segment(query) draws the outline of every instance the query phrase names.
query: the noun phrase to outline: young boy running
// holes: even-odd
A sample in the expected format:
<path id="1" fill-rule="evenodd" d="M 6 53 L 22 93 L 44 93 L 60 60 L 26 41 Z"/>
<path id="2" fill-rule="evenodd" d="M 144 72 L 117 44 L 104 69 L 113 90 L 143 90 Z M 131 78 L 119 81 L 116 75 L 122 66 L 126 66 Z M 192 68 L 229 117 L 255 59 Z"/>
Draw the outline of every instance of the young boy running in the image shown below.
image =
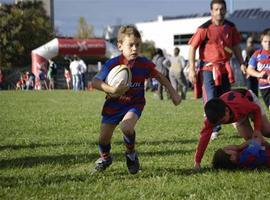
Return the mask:
<path id="1" fill-rule="evenodd" d="M 99 149 L 100 157 L 96 162 L 95 172 L 104 170 L 112 164 L 112 158 L 110 154 L 111 146 L 111 138 L 116 127 L 119 123 L 122 133 L 123 131 L 123 137 L 126 148 L 126 162 L 128 169 L 131 174 L 136 174 L 139 170 L 140 166 L 138 156 L 135 150 L 135 126 L 141 115 L 145 104 L 144 84 L 145 80 L 151 77 L 156 79 L 167 88 L 174 104 L 177 105 L 181 102 L 181 98 L 173 88 L 167 79 L 155 69 L 155 65 L 150 61 L 147 58 L 139 56 L 141 41 L 141 36 L 138 30 L 133 26 L 122 26 L 118 33 L 118 47 L 122 54 L 119 56 L 111 59 L 105 63 L 101 70 L 92 81 L 93 87 L 106 93 L 121 94 L 120 98 L 113 98 L 107 97 L 103 107 L 102 114 L 101 131 L 99 139 Z M 110 86 L 104 82 L 111 69 L 112 70 L 116 65 L 124 64 L 130 68 L 132 75 L 132 82 L 130 86 L 122 85 L 115 87 Z"/>
<path id="2" fill-rule="evenodd" d="M 194 168 L 199 169 L 202 158 L 210 139 L 212 131 L 216 124 L 233 124 L 237 129 L 240 135 L 246 140 L 253 138 L 260 139 L 262 140 L 262 135 L 270 138 L 270 124 L 267 118 L 266 113 L 261 104 L 256 96 L 252 91 L 244 89 L 236 89 L 223 94 L 223 95 L 218 98 L 210 99 L 206 104 L 204 108 L 206 116 L 204 122 L 204 126 L 201 131 L 200 136 L 199 142 L 196 150 L 195 157 L 195 161 Z M 253 129 L 249 120 L 250 118 L 254 124 L 254 129 Z"/>

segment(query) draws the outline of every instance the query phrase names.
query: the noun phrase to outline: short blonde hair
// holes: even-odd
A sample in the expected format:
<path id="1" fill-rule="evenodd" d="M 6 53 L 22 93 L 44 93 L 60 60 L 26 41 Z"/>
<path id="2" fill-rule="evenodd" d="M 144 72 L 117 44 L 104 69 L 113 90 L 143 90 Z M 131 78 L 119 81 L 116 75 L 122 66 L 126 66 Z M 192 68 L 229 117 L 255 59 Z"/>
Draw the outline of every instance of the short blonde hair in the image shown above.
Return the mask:
<path id="1" fill-rule="evenodd" d="M 118 32 L 118 38 L 117 36 L 118 43 L 122 43 L 125 36 L 135 36 L 133 37 L 140 39 L 141 41 L 141 35 L 140 33 L 135 26 L 131 25 L 126 25 L 128 26 L 121 26 Z"/>

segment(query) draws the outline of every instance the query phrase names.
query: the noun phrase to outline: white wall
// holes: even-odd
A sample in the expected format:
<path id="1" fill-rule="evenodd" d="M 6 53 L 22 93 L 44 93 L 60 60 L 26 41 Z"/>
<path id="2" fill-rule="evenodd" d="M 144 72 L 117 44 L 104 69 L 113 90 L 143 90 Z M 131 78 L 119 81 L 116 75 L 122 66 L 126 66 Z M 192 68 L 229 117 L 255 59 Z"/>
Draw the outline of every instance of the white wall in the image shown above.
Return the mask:
<path id="1" fill-rule="evenodd" d="M 159 16 L 157 21 L 137 23 L 135 24 L 139 31 L 141 32 L 143 41 L 147 41 L 146 40 L 154 42 L 156 47 L 159 48 L 163 49 L 165 53 L 172 54 L 173 50 L 176 46 L 174 46 L 174 35 L 185 34 L 193 34 L 199 26 L 211 18 L 209 17 L 193 18 L 181 19 L 171 20 L 167 20 L 163 21 L 161 16 Z M 188 57 L 188 45 L 183 45 L 178 46 L 181 50 L 182 57 L 183 55 L 186 60 Z"/>

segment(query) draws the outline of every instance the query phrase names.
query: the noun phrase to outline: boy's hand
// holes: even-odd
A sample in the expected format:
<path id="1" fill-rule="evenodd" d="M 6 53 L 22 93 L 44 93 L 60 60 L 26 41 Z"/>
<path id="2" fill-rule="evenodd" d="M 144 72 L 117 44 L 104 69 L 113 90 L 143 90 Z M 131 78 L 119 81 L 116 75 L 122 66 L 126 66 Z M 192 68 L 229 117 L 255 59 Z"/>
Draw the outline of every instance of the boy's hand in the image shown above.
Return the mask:
<path id="1" fill-rule="evenodd" d="M 263 71 L 259 72 L 259 77 L 257 78 L 268 79 L 268 77 L 266 71 Z"/>
<path id="2" fill-rule="evenodd" d="M 120 96 L 124 94 L 129 88 L 129 86 L 122 83 L 124 82 L 122 81 L 120 82 L 119 83 L 119 84 L 114 87 L 112 87 L 111 94 L 116 94 Z"/>
<path id="3" fill-rule="evenodd" d="M 200 163 L 195 162 L 194 167 L 195 170 L 200 170 L 201 168 Z"/>
<path id="4" fill-rule="evenodd" d="M 179 105 L 181 102 L 182 98 L 179 94 L 175 93 L 177 94 L 172 95 L 172 97 L 171 97 L 173 102 L 175 106 Z"/>

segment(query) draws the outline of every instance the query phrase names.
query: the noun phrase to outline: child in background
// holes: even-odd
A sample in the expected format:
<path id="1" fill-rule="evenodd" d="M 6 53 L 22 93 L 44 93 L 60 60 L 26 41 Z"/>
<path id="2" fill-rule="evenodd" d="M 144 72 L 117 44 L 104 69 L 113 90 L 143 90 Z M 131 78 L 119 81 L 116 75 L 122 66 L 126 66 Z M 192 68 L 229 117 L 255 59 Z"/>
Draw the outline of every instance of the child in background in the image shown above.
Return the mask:
<path id="1" fill-rule="evenodd" d="M 262 49 L 256 50 L 250 59 L 248 67 L 247 72 L 250 75 L 258 78 L 260 92 L 264 101 L 264 102 L 270 111 L 270 59 L 270 31 L 268 30 L 267 30 L 262 33 L 261 37 L 261 41 Z"/>
<path id="2" fill-rule="evenodd" d="M 145 57 L 139 56 L 139 54 L 141 43 L 141 36 L 138 30 L 133 26 L 123 26 L 119 29 L 118 36 L 118 47 L 122 54 L 121 55 L 111 59 L 105 63 L 101 70 L 94 78 L 92 82 L 93 87 L 106 93 L 118 94 L 122 96 L 115 98 L 107 96 L 103 107 L 102 114 L 101 131 L 99 139 L 99 148 L 100 158 L 96 161 L 96 165 L 94 171 L 95 172 L 103 171 L 112 164 L 112 157 L 110 153 L 111 147 L 111 138 L 116 127 L 119 123 L 122 133 L 123 131 L 123 138 L 126 148 L 125 157 L 126 155 L 126 162 L 128 169 L 131 174 L 137 174 L 140 168 L 138 156 L 135 150 L 135 127 L 142 113 L 145 103 L 144 83 L 147 78 L 155 78 L 167 88 L 171 96 L 173 102 L 176 106 L 181 102 L 181 98 L 173 88 L 168 80 L 160 73 L 155 69 L 155 65 Z M 130 68 L 132 75 L 132 82 L 129 86 L 120 84 L 116 87 L 110 86 L 104 82 L 111 69 L 121 64 L 124 64 Z"/>
<path id="3" fill-rule="evenodd" d="M 70 73 L 69 69 L 65 68 L 64 71 L 64 76 L 66 80 L 67 89 L 70 90 L 71 80 L 71 71 Z"/>

